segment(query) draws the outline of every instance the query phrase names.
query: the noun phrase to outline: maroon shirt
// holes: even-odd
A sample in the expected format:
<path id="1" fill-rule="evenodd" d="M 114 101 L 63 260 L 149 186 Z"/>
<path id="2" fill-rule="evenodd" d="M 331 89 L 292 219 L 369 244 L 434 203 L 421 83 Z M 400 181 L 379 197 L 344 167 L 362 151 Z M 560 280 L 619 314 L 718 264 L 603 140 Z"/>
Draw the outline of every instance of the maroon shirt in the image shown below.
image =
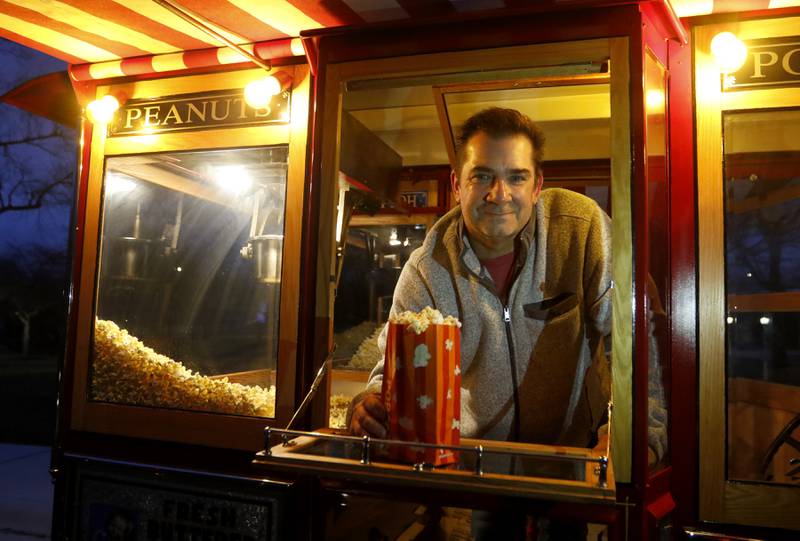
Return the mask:
<path id="1" fill-rule="evenodd" d="M 480 260 L 483 266 L 487 269 L 495 284 L 496 290 L 503 302 L 507 299 L 511 283 L 511 272 L 515 258 L 515 250 L 506 254 L 493 258 Z"/>

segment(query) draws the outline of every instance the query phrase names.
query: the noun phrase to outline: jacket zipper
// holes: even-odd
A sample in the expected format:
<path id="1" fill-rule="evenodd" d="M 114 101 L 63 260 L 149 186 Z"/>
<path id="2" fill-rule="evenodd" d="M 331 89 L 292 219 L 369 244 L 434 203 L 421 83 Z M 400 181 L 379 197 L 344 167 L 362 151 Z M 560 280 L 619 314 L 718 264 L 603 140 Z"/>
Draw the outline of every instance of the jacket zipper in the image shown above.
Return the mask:
<path id="1" fill-rule="evenodd" d="M 520 423 L 520 404 L 518 387 L 516 363 L 511 324 L 511 313 L 508 306 L 503 305 L 503 317 L 505 328 L 508 347 L 513 390 L 513 407 L 514 405 L 512 441 L 519 441 Z"/>

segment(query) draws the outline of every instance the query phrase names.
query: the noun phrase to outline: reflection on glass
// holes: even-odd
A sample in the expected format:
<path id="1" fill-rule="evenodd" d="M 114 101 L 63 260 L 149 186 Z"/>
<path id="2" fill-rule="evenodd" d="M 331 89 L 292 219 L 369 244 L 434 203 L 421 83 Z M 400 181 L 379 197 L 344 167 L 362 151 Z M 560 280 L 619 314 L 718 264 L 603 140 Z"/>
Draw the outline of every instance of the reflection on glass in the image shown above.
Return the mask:
<path id="1" fill-rule="evenodd" d="M 334 323 L 337 364 L 333 374 L 330 409 L 330 427 L 344 427 L 346 409 L 355 393 L 363 391 L 370 369 L 383 357 L 377 341 L 392 302 L 393 291 L 401 270 L 411 251 L 422 243 L 427 227 L 449 208 L 448 193 L 437 193 L 434 183 L 424 189 L 422 183 L 403 186 L 403 172 L 412 169 L 445 170 L 445 185 L 454 159 L 454 135 L 470 115 L 491 107 L 514 108 L 528 115 L 543 129 L 546 139 L 544 168 L 545 188 L 566 188 L 593 198 L 606 212 L 610 210 L 611 103 L 608 73 L 574 71 L 572 66 L 562 66 L 563 77 L 512 79 L 506 74 L 492 81 L 485 78 L 469 79 L 473 74 L 459 73 L 422 77 L 349 81 L 342 96 L 342 116 L 338 167 L 337 278 Z M 599 397 L 592 406 L 592 419 L 601 425 L 607 406 Z M 608 351 L 598 347 L 597 367 L 608 368 L 599 358 Z M 420 220 L 419 225 L 411 225 L 413 217 Z"/>
<path id="2" fill-rule="evenodd" d="M 668 305 L 665 301 L 670 296 L 669 183 L 667 146 L 668 134 L 666 122 L 666 74 L 660 63 L 649 52 L 646 57 L 645 75 L 646 143 L 649 243 L 649 275 L 646 289 L 648 308 L 649 361 L 648 370 L 648 460 L 650 467 L 660 468 L 669 464 L 668 431 L 669 348 Z"/>
<path id="3" fill-rule="evenodd" d="M 800 152 L 800 109 L 727 113 L 723 120 L 726 236 L 728 455 L 728 478 L 783 483 L 797 483 L 800 479 L 800 442 L 800 312 Z"/>
<path id="4" fill-rule="evenodd" d="M 343 263 L 334 310 L 334 341 L 336 346 L 331 394 L 330 426 L 344 428 L 346 410 L 353 396 L 363 390 L 370 372 L 382 357 L 378 344 L 378 338 L 388 317 L 394 290 L 402 268 L 413 250 L 421 245 L 427 230 L 424 224 L 397 224 L 381 226 L 350 226 L 348 230 Z"/>
<path id="5" fill-rule="evenodd" d="M 274 416 L 280 295 L 288 147 L 112 157 L 106 163 L 90 397 L 95 401 L 268 417 Z"/>

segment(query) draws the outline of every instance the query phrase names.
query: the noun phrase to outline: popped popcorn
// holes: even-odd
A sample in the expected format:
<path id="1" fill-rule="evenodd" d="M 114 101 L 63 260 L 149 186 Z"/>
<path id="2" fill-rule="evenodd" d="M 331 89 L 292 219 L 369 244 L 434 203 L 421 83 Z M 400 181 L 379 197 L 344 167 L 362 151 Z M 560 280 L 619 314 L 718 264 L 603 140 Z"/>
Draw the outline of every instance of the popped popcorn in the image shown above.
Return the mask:
<path id="1" fill-rule="evenodd" d="M 397 315 L 390 318 L 390 322 L 402 324 L 414 330 L 415 334 L 421 334 L 426 331 L 429 325 L 433 324 L 462 326 L 460 322 L 455 316 L 443 316 L 439 310 L 427 306 L 419 312 L 405 311 Z"/>
<path id="2" fill-rule="evenodd" d="M 214 378 L 194 373 L 182 364 L 154 351 L 112 321 L 97 319 L 95 323 L 91 394 L 93 400 L 137 405 L 198 410 L 249 416 L 274 417 L 275 401 L 275 387 L 263 388 L 259 386 L 229 382 L 227 377 Z"/>

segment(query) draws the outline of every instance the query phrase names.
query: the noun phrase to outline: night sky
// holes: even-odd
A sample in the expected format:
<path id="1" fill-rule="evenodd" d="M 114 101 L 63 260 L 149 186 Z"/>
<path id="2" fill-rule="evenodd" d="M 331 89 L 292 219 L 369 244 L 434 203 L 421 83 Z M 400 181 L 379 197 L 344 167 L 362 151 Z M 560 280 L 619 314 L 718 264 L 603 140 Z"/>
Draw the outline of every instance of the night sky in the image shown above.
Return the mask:
<path id="1" fill-rule="evenodd" d="M 25 249 L 36 244 L 66 250 L 68 240 L 70 205 L 45 205 L 42 209 L 0 213 L 0 257 L 7 254 L 15 247 Z M 66 70 L 67 66 L 64 62 L 8 40 L 0 39 L 0 96 L 31 79 L 52 72 Z M 56 168 L 75 170 L 76 148 L 76 133 L 70 130 L 72 140 L 67 144 L 60 140 L 45 141 L 37 147 L 29 145 L 14 145 L 11 150 L 29 166 L 32 175 L 47 176 Z M 0 141 L 18 140 L 30 132 L 45 133 L 51 129 L 51 121 L 28 113 L 8 104 L 0 103 Z M 10 163 L 3 147 L 0 153 L 0 170 L 8 170 Z M 4 184 L 3 188 L 5 196 L 11 187 Z"/>

